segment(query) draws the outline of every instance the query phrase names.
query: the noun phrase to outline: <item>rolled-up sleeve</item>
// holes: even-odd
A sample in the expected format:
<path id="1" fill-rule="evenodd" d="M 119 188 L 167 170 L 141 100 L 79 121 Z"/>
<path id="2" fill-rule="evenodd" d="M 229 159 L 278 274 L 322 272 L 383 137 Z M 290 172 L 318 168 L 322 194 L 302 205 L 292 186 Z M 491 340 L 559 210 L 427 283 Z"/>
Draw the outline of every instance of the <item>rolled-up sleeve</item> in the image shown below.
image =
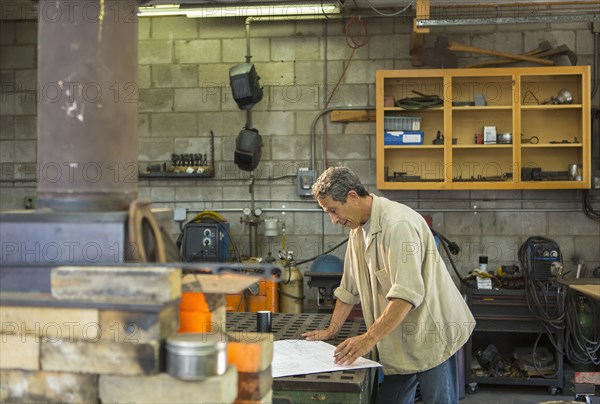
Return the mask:
<path id="1" fill-rule="evenodd" d="M 350 292 L 341 287 L 339 287 L 335 289 L 334 293 L 335 297 L 344 303 L 352 305 L 357 305 L 360 301 L 359 297 L 358 295 L 354 295 Z"/>
<path id="2" fill-rule="evenodd" d="M 346 251 L 344 263 L 344 269 L 339 288 L 335 288 L 334 295 L 335 297 L 344 303 L 354 305 L 360 303 L 360 298 L 356 281 L 354 278 L 354 269 L 352 252 L 355 244 L 353 236 L 356 234 L 351 233 Z"/>
<path id="3" fill-rule="evenodd" d="M 389 233 L 385 237 L 383 248 L 387 260 L 386 267 L 389 271 L 391 286 L 386 296 L 387 300 L 397 298 L 402 299 L 407 301 L 417 308 L 423 301 L 425 293 L 425 288 L 421 272 L 423 256 L 422 253 L 423 246 L 419 236 L 413 227 L 406 221 L 401 221 L 395 226 L 391 226 Z"/>

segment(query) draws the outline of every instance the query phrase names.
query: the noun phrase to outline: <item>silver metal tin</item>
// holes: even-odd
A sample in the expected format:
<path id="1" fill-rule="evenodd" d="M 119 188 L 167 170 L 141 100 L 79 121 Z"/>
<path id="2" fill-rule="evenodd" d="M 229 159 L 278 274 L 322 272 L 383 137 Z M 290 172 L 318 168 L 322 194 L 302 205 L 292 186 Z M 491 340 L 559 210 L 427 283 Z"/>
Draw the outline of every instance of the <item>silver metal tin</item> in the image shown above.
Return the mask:
<path id="1" fill-rule="evenodd" d="M 500 144 L 512 144 L 512 133 L 504 133 L 502 134 L 498 134 L 497 137 L 497 143 Z"/>
<path id="2" fill-rule="evenodd" d="M 212 376 L 221 375 L 225 373 L 227 365 L 226 358 L 226 340 L 224 335 L 219 333 L 181 333 L 173 336 L 167 339 L 166 345 L 167 357 L 167 373 L 176 378 L 184 380 L 202 380 Z"/>

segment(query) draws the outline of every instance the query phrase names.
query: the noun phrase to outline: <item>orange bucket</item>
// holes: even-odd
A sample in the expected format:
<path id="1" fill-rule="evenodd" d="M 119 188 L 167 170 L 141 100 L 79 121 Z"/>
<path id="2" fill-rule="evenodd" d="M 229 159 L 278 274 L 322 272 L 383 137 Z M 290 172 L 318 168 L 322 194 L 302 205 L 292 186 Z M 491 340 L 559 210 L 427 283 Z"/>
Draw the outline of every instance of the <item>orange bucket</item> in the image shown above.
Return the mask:
<path id="1" fill-rule="evenodd" d="M 203 293 L 197 292 L 183 292 L 180 304 L 179 316 L 180 318 L 180 327 L 178 331 L 180 333 L 205 332 L 209 332 L 213 330 L 212 321 L 212 316 Z"/>

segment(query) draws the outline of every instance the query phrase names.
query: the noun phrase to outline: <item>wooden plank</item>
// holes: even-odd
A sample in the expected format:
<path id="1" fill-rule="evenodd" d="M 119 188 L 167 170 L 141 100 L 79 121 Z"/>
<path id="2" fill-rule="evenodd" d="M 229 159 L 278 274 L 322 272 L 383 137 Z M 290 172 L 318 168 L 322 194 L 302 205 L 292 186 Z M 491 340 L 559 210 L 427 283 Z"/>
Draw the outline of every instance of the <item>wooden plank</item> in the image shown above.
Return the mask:
<path id="1" fill-rule="evenodd" d="M 425 34 L 430 32 L 430 29 L 426 27 L 417 27 L 416 22 L 418 20 L 428 20 L 430 16 L 430 7 L 429 0 L 417 0 L 416 5 L 416 17 L 413 21 L 413 32 L 419 34 Z"/>
<path id="2" fill-rule="evenodd" d="M 596 285 L 571 285 L 570 287 L 575 290 L 587 295 L 597 300 L 600 300 L 600 286 Z"/>
<path id="3" fill-rule="evenodd" d="M 376 111 L 374 110 L 335 110 L 330 113 L 331 122 L 358 122 L 375 121 Z"/>

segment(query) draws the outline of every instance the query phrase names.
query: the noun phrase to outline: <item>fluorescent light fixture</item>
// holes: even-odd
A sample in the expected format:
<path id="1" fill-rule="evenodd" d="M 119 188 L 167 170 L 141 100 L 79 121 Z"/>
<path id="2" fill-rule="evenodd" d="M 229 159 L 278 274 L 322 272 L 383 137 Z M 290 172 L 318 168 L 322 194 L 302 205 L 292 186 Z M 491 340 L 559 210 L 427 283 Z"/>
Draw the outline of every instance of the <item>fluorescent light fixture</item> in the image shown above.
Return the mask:
<path id="1" fill-rule="evenodd" d="M 186 15 L 185 11 L 179 8 L 179 5 L 175 4 L 163 4 L 165 5 L 143 6 L 138 7 L 138 17 L 150 17 L 167 16 L 182 15 Z"/>
<path id="2" fill-rule="evenodd" d="M 170 5 L 160 5 L 144 7 L 139 7 L 138 15 L 141 17 L 156 16 L 165 16 L 184 15 L 190 18 L 205 18 L 246 17 L 279 16 L 318 15 L 340 14 L 340 7 L 337 1 L 332 2 L 310 3 L 264 3 L 260 4 L 252 3 L 221 4 L 201 5 L 183 8 L 176 4 Z"/>
<path id="3" fill-rule="evenodd" d="M 234 17 L 286 16 L 311 15 L 336 14 L 340 13 L 340 9 L 337 3 L 324 3 L 313 3 L 265 4 L 256 4 L 242 3 L 226 5 L 226 4 L 201 7 L 186 10 L 187 16 L 191 18 Z"/>

